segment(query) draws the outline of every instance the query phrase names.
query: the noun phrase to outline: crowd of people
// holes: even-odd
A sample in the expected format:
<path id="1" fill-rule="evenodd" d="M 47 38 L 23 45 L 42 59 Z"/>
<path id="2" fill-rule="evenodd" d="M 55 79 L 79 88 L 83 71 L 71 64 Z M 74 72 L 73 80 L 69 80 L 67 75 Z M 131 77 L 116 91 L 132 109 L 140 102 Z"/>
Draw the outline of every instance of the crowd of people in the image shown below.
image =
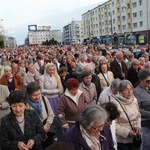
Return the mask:
<path id="1" fill-rule="evenodd" d="M 9 48 L 4 49 L 0 49 L 0 138 L 0 150 L 28 150 L 57 149 L 65 147 L 69 150 L 134 150 L 133 138 L 138 134 L 142 136 L 142 143 L 139 149 L 144 150 L 150 150 L 150 145 L 149 141 L 150 135 L 150 104 L 149 100 L 150 94 L 150 45 L 136 46 L 138 45 L 130 46 L 126 52 L 121 46 L 114 50 L 112 44 L 107 46 L 103 44 L 94 46 L 92 43 L 88 45 L 66 45 L 38 46 L 26 47 L 13 49 Z M 138 48 L 141 52 L 136 56 L 134 52 Z"/>

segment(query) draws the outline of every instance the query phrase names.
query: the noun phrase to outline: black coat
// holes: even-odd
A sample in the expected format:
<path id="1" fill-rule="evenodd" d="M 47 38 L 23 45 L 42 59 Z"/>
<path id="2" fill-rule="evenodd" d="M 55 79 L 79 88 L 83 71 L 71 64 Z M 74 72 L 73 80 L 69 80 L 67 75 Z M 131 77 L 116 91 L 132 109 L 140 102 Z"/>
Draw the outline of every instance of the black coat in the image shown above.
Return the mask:
<path id="1" fill-rule="evenodd" d="M 13 113 L 11 112 L 6 116 L 1 119 L 0 134 L 0 146 L 2 150 L 18 150 L 18 142 L 21 141 L 27 144 L 28 140 L 33 139 L 35 143 L 35 146 L 31 149 L 34 150 L 42 150 L 41 144 L 46 136 L 45 132 L 43 128 L 43 125 L 39 117 L 35 111 L 33 110 L 25 110 L 24 114 L 25 118 L 24 131 L 24 135 L 23 132 L 21 130 L 20 126 L 19 126 Z"/>

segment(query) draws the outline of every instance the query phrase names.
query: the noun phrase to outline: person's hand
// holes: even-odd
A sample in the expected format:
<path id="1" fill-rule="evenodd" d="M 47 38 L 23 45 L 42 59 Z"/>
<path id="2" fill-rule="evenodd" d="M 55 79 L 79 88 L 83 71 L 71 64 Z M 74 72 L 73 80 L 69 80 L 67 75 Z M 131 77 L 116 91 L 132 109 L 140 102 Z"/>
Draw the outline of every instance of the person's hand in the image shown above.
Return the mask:
<path id="1" fill-rule="evenodd" d="M 32 147 L 33 147 L 35 143 L 33 139 L 30 139 L 27 143 L 27 147 L 28 149 L 32 149 Z"/>
<path id="2" fill-rule="evenodd" d="M 136 135 L 135 131 L 132 130 L 131 129 L 128 135 L 128 136 L 132 137 Z"/>
<path id="3" fill-rule="evenodd" d="M 69 126 L 66 126 L 62 128 L 63 130 L 63 132 L 65 132 L 69 130 Z"/>
<path id="4" fill-rule="evenodd" d="M 141 134 L 141 128 L 137 127 L 135 129 L 136 134 Z"/>
<path id="5" fill-rule="evenodd" d="M 44 125 L 44 129 L 46 133 L 50 130 L 50 124 L 48 122 Z"/>
<path id="6" fill-rule="evenodd" d="M 27 146 L 24 142 L 18 142 L 18 149 L 21 150 L 29 150 Z"/>
<path id="7" fill-rule="evenodd" d="M 125 74 L 123 73 L 121 74 L 123 78 L 125 78 Z"/>

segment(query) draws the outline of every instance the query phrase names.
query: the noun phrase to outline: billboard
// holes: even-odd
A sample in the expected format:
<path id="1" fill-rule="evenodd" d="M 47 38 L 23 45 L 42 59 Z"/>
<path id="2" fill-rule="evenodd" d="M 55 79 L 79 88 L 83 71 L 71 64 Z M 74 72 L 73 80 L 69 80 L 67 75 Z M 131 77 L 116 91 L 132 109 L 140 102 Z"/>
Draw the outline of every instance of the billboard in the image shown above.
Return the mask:
<path id="1" fill-rule="evenodd" d="M 38 30 L 50 30 L 51 28 L 51 26 L 38 26 Z"/>
<path id="2" fill-rule="evenodd" d="M 36 31 L 37 29 L 37 25 L 28 25 L 28 31 Z"/>

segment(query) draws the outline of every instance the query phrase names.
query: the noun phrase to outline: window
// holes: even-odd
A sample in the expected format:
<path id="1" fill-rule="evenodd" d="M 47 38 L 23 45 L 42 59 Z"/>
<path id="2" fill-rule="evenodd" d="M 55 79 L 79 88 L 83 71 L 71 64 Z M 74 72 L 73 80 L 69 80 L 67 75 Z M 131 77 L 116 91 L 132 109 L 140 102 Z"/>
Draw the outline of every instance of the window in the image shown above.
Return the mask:
<path id="1" fill-rule="evenodd" d="M 114 6 L 114 2 L 112 2 L 112 8 Z"/>
<path id="2" fill-rule="evenodd" d="M 113 29 L 114 33 L 115 31 L 115 26 Z"/>
<path id="3" fill-rule="evenodd" d="M 120 30 L 121 29 L 119 24 L 118 26 L 118 30 Z"/>
<path id="4" fill-rule="evenodd" d="M 143 11 L 139 11 L 139 16 L 143 16 Z"/>
<path id="5" fill-rule="evenodd" d="M 137 27 L 137 23 L 133 23 L 133 28 L 136 28 Z"/>
<path id="6" fill-rule="evenodd" d="M 115 14 L 115 11 L 112 11 L 113 15 Z"/>
<path id="7" fill-rule="evenodd" d="M 113 19 L 113 23 L 115 23 L 115 19 Z"/>
<path id="8" fill-rule="evenodd" d="M 125 21 L 126 20 L 126 16 L 122 16 L 122 21 Z"/>
<path id="9" fill-rule="evenodd" d="M 128 19 L 132 18 L 131 17 L 131 15 L 129 14 L 127 14 Z"/>
<path id="10" fill-rule="evenodd" d="M 126 7 L 122 7 L 122 12 L 125 12 L 126 11 Z"/>
<path id="11" fill-rule="evenodd" d="M 143 21 L 140 21 L 140 27 L 144 26 L 143 25 Z"/>
<path id="12" fill-rule="evenodd" d="M 124 31 L 126 29 L 126 25 L 124 25 L 122 27 Z"/>
<path id="13" fill-rule="evenodd" d="M 128 23 L 128 28 L 131 28 L 131 23 Z"/>
<path id="14" fill-rule="evenodd" d="M 139 5 L 142 5 L 142 0 L 139 0 Z"/>
<path id="15" fill-rule="evenodd" d="M 133 13 L 133 18 L 137 17 L 137 13 Z"/>
<path id="16" fill-rule="evenodd" d="M 127 4 L 127 8 L 129 9 L 130 8 L 130 4 Z"/>
<path id="17" fill-rule="evenodd" d="M 137 5 L 137 3 L 135 2 L 133 3 L 132 4 L 132 5 L 134 9 Z"/>

